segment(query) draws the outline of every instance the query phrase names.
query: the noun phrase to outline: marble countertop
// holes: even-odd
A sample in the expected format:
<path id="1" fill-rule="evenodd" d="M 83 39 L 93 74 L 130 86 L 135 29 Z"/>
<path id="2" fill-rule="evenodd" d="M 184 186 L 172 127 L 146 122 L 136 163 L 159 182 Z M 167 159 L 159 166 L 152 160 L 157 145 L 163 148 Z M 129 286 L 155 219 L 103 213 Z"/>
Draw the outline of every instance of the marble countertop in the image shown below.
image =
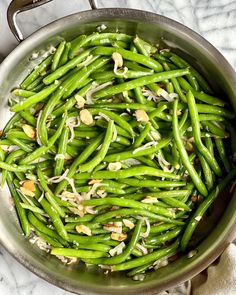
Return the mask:
<path id="1" fill-rule="evenodd" d="M 209 41 L 222 53 L 236 70 L 236 1 L 228 0 L 108 0 L 98 0 L 98 7 L 122 7 L 139 9 L 158 13 L 167 16 L 180 22 L 186 25 L 199 33 Z M 68 295 L 73 293 L 64 291 L 53 286 L 42 280 L 31 273 L 17 262 L 0 246 L 0 295 L 38 295 L 42 294 L 59 295 Z M 18 18 L 20 26 L 26 36 L 46 24 L 63 16 L 76 12 L 89 9 L 89 5 L 87 1 L 71 0 L 67 1 L 63 0 L 55 0 L 51 2 L 28 12 L 21 13 Z M 6 13 L 10 0 L 0 0 L 0 26 L 1 40 L 5 42 L 0 42 L 0 60 L 4 58 L 17 44 L 7 25 Z"/>

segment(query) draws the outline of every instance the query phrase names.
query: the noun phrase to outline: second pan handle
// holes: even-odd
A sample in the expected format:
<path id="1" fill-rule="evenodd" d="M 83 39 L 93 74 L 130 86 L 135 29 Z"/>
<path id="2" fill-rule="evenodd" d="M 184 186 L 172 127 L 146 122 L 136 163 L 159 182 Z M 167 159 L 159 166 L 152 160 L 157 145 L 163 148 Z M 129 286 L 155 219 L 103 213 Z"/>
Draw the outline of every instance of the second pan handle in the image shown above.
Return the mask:
<path id="1" fill-rule="evenodd" d="M 12 0 L 8 8 L 7 13 L 7 18 L 9 27 L 16 39 L 20 42 L 24 40 L 24 37 L 17 23 L 17 15 L 20 13 L 37 7 L 50 2 L 54 0 Z M 91 7 L 91 9 L 97 9 L 96 0 L 88 0 L 89 3 Z"/>

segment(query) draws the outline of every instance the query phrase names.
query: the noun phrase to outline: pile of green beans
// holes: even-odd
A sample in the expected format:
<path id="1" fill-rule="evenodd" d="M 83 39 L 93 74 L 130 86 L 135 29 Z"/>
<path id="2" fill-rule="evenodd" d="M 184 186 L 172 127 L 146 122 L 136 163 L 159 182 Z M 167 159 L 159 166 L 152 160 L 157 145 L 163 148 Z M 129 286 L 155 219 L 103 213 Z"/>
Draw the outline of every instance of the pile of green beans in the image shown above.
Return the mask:
<path id="1" fill-rule="evenodd" d="M 2 131 L 0 141 L 0 168 L 2 172 L 2 186 L 7 181 L 24 235 L 30 238 L 35 235 L 45 242 L 52 255 L 77 258 L 84 263 L 98 265 L 112 271 L 129 270 L 128 275 L 133 277 L 156 267 L 158 261 L 168 260 L 171 256 L 191 250 L 191 239 L 199 222 L 217 197 L 235 179 L 236 137 L 233 113 L 229 110 L 228 103 L 216 95 L 204 77 L 184 59 L 168 49 L 160 49 L 137 36 L 107 32 L 80 36 L 69 42 L 62 40 L 53 53 L 39 63 L 17 88 L 13 90 L 9 102 L 11 111 L 15 113 Z"/>

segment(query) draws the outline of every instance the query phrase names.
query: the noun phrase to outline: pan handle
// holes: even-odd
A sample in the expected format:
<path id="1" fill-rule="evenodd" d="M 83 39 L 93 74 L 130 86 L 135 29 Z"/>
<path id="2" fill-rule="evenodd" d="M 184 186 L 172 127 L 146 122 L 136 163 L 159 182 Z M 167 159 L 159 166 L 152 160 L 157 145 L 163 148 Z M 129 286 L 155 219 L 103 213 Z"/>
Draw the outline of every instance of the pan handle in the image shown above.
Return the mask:
<path id="1" fill-rule="evenodd" d="M 18 13 L 32 9 L 42 5 L 50 2 L 54 0 L 12 0 L 8 8 L 7 12 L 7 16 L 8 24 L 10 28 L 11 31 L 17 40 L 18 41 L 20 42 L 24 40 L 24 37 L 17 23 L 17 17 Z M 91 7 L 91 9 L 97 9 L 96 0 L 88 0 L 89 3 Z"/>

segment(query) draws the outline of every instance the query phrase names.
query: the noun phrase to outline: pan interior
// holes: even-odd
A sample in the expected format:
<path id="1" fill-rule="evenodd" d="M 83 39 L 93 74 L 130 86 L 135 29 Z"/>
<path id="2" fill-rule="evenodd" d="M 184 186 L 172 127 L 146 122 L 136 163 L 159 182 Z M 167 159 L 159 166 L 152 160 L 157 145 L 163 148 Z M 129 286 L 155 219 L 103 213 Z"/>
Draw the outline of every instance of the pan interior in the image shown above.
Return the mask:
<path id="1" fill-rule="evenodd" d="M 38 31 L 16 48 L 5 60 L 0 69 L 0 129 L 2 129 L 11 115 L 7 103 L 10 91 L 20 83 L 23 79 L 43 58 L 45 53 L 50 47 L 58 44 L 62 38 L 70 40 L 74 37 L 84 33 L 88 34 L 96 31 L 98 26 L 105 24 L 109 32 L 123 32 L 133 35 L 137 34 L 148 41 L 155 43 L 165 43 L 183 56 L 205 76 L 217 94 L 226 99 L 228 98 L 236 111 L 236 81 L 234 72 L 224 59 L 213 47 L 194 32 L 179 24 L 166 18 L 150 13 L 126 9 L 103 9 L 105 10 L 90 11 L 77 14 L 61 19 Z M 0 241 L 7 249 L 11 253 L 28 268 L 40 276 L 53 283 L 68 290 L 82 294 L 121 294 L 125 292 L 129 294 L 153 294 L 187 279 L 201 271 L 221 253 L 228 241 L 232 240 L 233 226 L 236 220 L 236 194 L 231 198 L 221 198 L 217 207 L 223 210 L 215 210 L 209 222 L 214 226 L 214 231 L 205 231 L 205 225 L 200 228 L 197 240 L 207 236 L 199 246 L 197 255 L 190 259 L 184 256 L 164 268 L 149 274 L 144 281 L 140 282 L 131 280 L 121 273 L 116 273 L 106 276 L 102 271 L 92 267 L 87 268 L 81 264 L 73 266 L 65 266 L 57 259 L 33 246 L 23 237 L 14 211 L 10 202 L 9 190 L 5 187 L 0 192 L 1 201 L 0 212 Z M 38 53 L 38 59 L 32 59 L 32 53 Z M 220 220 L 215 227 L 216 219 Z M 207 221 L 207 229 L 210 227 Z"/>

